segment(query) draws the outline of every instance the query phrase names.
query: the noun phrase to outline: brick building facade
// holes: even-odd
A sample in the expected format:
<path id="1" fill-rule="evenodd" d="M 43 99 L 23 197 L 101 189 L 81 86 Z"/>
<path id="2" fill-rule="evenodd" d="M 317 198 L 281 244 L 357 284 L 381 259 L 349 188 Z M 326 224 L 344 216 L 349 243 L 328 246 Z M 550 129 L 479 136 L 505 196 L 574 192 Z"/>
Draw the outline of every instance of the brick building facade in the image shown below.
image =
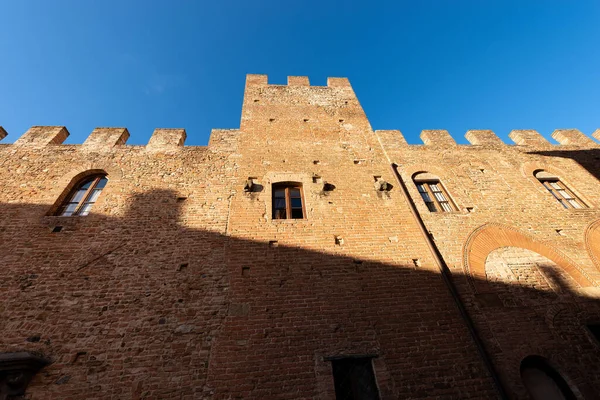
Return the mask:
<path id="1" fill-rule="evenodd" d="M 331 77 L 325 87 L 310 86 L 306 77 L 290 77 L 287 85 L 269 85 L 265 75 L 248 75 L 239 130 L 213 130 L 207 147 L 184 146 L 184 129 L 156 129 L 147 146 L 127 146 L 128 131 L 123 128 L 97 128 L 82 145 L 62 145 L 69 132 L 63 127 L 33 127 L 12 144 L 0 144 L 0 398 L 57 399 L 334 399 L 346 391 L 362 398 L 526 399 L 548 390 L 565 398 L 592 399 L 600 397 L 600 166 L 600 144 L 576 130 L 557 130 L 552 135 L 561 145 L 552 145 L 534 131 L 511 131 L 515 145 L 504 144 L 490 131 L 467 131 L 468 145 L 457 145 L 447 131 L 422 131 L 423 145 L 408 145 L 399 131 L 373 131 L 347 79 Z M 100 176 L 106 178 L 104 189 L 96 185 Z"/>

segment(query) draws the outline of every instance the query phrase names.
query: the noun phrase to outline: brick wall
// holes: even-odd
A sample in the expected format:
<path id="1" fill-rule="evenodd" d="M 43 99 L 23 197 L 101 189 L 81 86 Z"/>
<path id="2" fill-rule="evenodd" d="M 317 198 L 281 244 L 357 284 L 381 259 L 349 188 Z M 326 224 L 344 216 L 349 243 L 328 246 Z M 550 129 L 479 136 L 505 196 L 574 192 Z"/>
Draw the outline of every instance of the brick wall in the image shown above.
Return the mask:
<path id="1" fill-rule="evenodd" d="M 0 267 L 0 352 L 38 352 L 53 361 L 32 380 L 26 395 L 33 399 L 334 398 L 330 357 L 371 355 L 381 398 L 494 398 L 492 381 L 447 288 L 390 164 L 395 163 L 423 220 L 451 271 L 459 292 L 511 397 L 528 398 L 519 377 L 519 361 L 531 354 L 543 355 L 557 365 L 578 393 L 593 397 L 597 381 L 598 346 L 582 325 L 600 316 L 597 301 L 598 267 L 595 262 L 599 196 L 596 143 L 570 129 L 554 133 L 561 146 L 549 145 L 532 131 L 516 131 L 511 135 L 520 145 L 509 147 L 488 131 L 469 131 L 470 146 L 457 146 L 446 131 L 423 131 L 424 146 L 409 146 L 398 131 L 373 131 L 347 79 L 330 78 L 326 87 L 311 86 L 306 77 L 290 77 L 287 85 L 269 85 L 265 75 L 248 75 L 239 130 L 213 130 L 208 147 L 184 146 L 186 132 L 181 129 L 156 129 L 147 146 L 128 146 L 126 128 L 97 128 L 82 145 L 61 145 L 69 132 L 63 127 L 33 127 L 12 145 L 0 144 Z M 77 179 L 92 171 L 107 173 L 108 183 L 89 217 L 59 217 L 51 215 Z M 459 209 L 452 213 L 429 213 L 411 180 L 417 171 L 438 175 Z M 302 185 L 306 215 L 302 220 L 272 220 L 272 184 L 291 181 Z M 591 208 L 565 211 L 532 176 L 537 168 L 559 175 Z M 382 180 L 394 187 L 380 191 Z M 253 190 L 243 190 L 251 177 Z"/>
<path id="2" fill-rule="evenodd" d="M 510 136 L 518 145 L 505 144 L 490 131 L 470 131 L 465 135 L 472 145 L 457 145 L 446 131 L 423 131 L 421 136 L 426 145 L 407 145 L 399 132 L 376 132 L 391 162 L 396 163 L 424 222 L 457 282 L 461 296 L 483 337 L 510 395 L 516 398 L 528 398 L 519 376 L 519 364 L 527 355 L 538 355 L 550 360 L 583 396 L 594 398 L 599 385 L 597 363 L 588 361 L 600 357 L 597 343 L 592 339 L 584 325 L 599 319 L 598 294 L 599 270 L 593 259 L 595 227 L 600 219 L 599 203 L 600 175 L 596 160 L 600 155 L 600 146 L 576 130 L 558 130 L 552 136 L 561 143 L 553 146 L 534 131 L 513 131 Z M 424 171 L 437 175 L 459 209 L 450 213 L 433 213 L 428 211 L 412 180 L 413 174 Z M 581 210 L 564 209 L 533 175 L 539 168 L 561 178 L 589 207 Z M 563 319 L 553 314 L 568 317 Z"/>

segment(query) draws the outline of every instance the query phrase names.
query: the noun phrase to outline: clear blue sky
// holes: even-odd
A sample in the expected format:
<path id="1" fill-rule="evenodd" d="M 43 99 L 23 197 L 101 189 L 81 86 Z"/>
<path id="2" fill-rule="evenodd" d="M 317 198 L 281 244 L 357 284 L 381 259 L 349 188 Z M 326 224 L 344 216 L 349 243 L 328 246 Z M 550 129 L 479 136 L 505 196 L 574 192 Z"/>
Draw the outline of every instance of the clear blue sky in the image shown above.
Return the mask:
<path id="1" fill-rule="evenodd" d="M 32 125 L 66 125 L 72 135 L 66 143 L 82 143 L 95 126 L 126 126 L 131 133 L 130 144 L 145 144 L 156 127 L 186 127 L 189 145 L 206 145 L 211 128 L 238 128 L 246 73 L 268 74 L 271 83 L 284 84 L 288 75 L 309 75 L 312 84 L 325 85 L 327 75 L 349 77 L 374 129 L 400 129 L 411 143 L 420 143 L 418 136 L 422 129 L 448 129 L 460 143 L 467 129 L 492 129 L 506 141 L 510 129 L 536 129 L 547 137 L 556 128 L 576 127 L 589 135 L 600 126 L 600 0 L 557 1 L 425 0 L 379 2 L 373 1 L 258 1 L 0 0 L 1 29 L 0 44 L 0 123 L 10 134 L 3 142 L 13 141 Z"/>

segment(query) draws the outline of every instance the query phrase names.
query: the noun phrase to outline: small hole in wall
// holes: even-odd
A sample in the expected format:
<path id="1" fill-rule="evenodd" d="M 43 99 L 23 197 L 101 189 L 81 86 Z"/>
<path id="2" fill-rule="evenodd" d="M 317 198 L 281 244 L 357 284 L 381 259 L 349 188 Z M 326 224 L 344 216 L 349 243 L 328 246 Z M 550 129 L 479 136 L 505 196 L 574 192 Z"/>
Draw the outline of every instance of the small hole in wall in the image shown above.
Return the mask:
<path id="1" fill-rule="evenodd" d="M 274 118 L 270 118 L 269 121 L 270 122 L 272 122 L 276 120 Z"/>
<path id="2" fill-rule="evenodd" d="M 242 269 L 242 276 L 248 276 L 250 272 L 250 267 L 246 266 L 243 266 Z"/>
<path id="3" fill-rule="evenodd" d="M 185 270 L 188 266 L 190 264 L 186 263 L 183 263 L 178 266 L 177 271 L 181 271 Z"/>
<path id="4" fill-rule="evenodd" d="M 555 230 L 558 235 L 562 236 L 566 236 L 564 232 L 563 233 L 563 229 L 557 229 Z"/>
<path id="5" fill-rule="evenodd" d="M 182 202 L 186 200 L 188 198 L 185 196 L 179 196 L 181 197 L 177 197 L 176 201 L 178 202 Z"/>
<path id="6" fill-rule="evenodd" d="M 375 182 L 380 181 L 382 177 L 380 176 L 374 176 L 374 178 Z"/>
<path id="7" fill-rule="evenodd" d="M 335 236 L 335 245 L 339 245 L 340 246 L 344 244 L 344 239 L 340 236 Z"/>
<path id="8" fill-rule="evenodd" d="M 253 100 L 255 103 L 259 102 L 259 99 L 255 99 Z"/>
<path id="9" fill-rule="evenodd" d="M 479 171 L 483 174 L 486 172 L 485 169 L 479 169 Z"/>
<path id="10" fill-rule="evenodd" d="M 419 267 L 421 266 L 421 262 L 420 259 L 416 258 L 418 259 L 412 259 L 413 263 L 415 267 Z"/>
<path id="11" fill-rule="evenodd" d="M 473 212 L 474 208 L 472 207 L 466 207 L 466 211 L 469 213 Z"/>
<path id="12" fill-rule="evenodd" d="M 56 226 L 52 229 L 52 233 L 57 233 L 62 231 L 63 227 L 61 226 Z"/>
<path id="13" fill-rule="evenodd" d="M 278 247 L 278 241 L 269 241 L 269 247 L 273 248 Z"/>
<path id="14" fill-rule="evenodd" d="M 339 119 L 339 122 L 342 123 L 344 122 L 344 119 Z"/>
<path id="15" fill-rule="evenodd" d="M 305 119 L 307 118 L 303 119 L 303 122 L 308 122 L 309 120 L 310 119 Z"/>
<path id="16" fill-rule="evenodd" d="M 313 164 L 316 165 L 320 164 L 320 161 L 319 160 L 315 160 L 314 159 Z"/>
<path id="17" fill-rule="evenodd" d="M 363 159 L 356 159 L 352 162 L 356 165 L 358 165 L 362 164 L 367 160 Z"/>
<path id="18" fill-rule="evenodd" d="M 325 182 L 323 187 L 323 191 L 330 192 L 328 191 L 333 191 L 336 187 L 336 186 L 330 183 Z"/>
<path id="19" fill-rule="evenodd" d="M 348 101 L 346 101 L 343 103 L 347 105 L 348 103 Z"/>
<path id="20" fill-rule="evenodd" d="M 313 179 L 313 183 L 322 183 L 323 181 L 321 177 L 316 175 L 314 177 L 313 175 L 312 181 Z"/>

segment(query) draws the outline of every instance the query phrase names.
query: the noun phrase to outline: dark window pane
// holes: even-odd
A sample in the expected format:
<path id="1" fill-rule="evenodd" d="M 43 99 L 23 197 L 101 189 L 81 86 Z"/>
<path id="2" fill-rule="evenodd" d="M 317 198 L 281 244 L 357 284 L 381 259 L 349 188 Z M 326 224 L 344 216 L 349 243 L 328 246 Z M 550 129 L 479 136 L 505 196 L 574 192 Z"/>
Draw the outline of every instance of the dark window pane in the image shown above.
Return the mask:
<path id="1" fill-rule="evenodd" d="M 103 177 L 101 178 L 100 178 L 97 185 L 96 184 L 96 189 L 100 189 L 104 188 L 107 182 L 107 178 Z"/>
<path id="2" fill-rule="evenodd" d="M 82 186 L 80 186 L 80 189 L 88 189 L 91 185 L 93 182 L 95 178 L 90 180 L 89 180 L 82 184 Z"/>
<path id="3" fill-rule="evenodd" d="M 426 203 L 427 206 L 430 212 L 437 212 L 437 210 L 435 204 L 433 203 L 427 202 L 429 203 Z"/>
<path id="4" fill-rule="evenodd" d="M 286 219 L 286 213 L 285 209 L 278 209 L 274 210 L 274 219 Z"/>
<path id="5" fill-rule="evenodd" d="M 333 360 L 332 362 L 335 390 L 337 400 L 379 400 L 379 395 L 372 366 L 371 358 L 345 358 L 347 359 Z"/>
<path id="6" fill-rule="evenodd" d="M 277 197 L 274 201 L 274 208 L 279 209 L 284 209 L 286 208 L 286 204 L 285 199 L 279 199 Z"/>
<path id="7" fill-rule="evenodd" d="M 273 219 L 299 218 L 299 219 L 303 218 L 301 191 L 301 187 L 295 186 L 298 184 L 290 185 L 278 184 L 273 186 L 272 194 L 273 214 Z"/>
<path id="8" fill-rule="evenodd" d="M 587 325 L 587 327 L 594 337 L 600 342 L 600 324 L 589 324 L 591 325 Z"/>
<path id="9" fill-rule="evenodd" d="M 590 324 L 587 326 L 591 333 L 593 334 L 596 339 L 596 340 L 600 342 L 600 324 Z"/>
<path id="10" fill-rule="evenodd" d="M 291 218 L 294 219 L 302 219 L 303 217 L 302 209 L 300 208 L 298 209 L 292 209 L 291 212 Z"/>

